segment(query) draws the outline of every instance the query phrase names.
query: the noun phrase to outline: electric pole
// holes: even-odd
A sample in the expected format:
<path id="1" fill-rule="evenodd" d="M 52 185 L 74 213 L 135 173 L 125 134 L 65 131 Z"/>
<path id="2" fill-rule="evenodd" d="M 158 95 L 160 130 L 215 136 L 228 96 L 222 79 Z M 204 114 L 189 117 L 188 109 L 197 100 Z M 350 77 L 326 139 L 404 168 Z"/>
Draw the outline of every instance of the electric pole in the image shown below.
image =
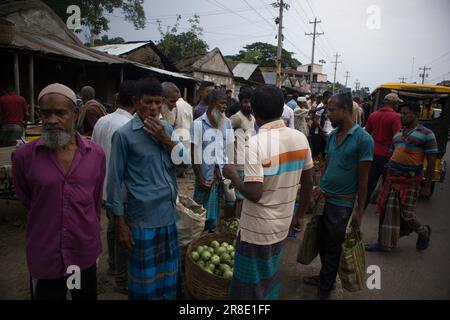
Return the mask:
<path id="1" fill-rule="evenodd" d="M 360 84 L 361 84 L 358 79 L 357 79 L 355 83 L 355 91 L 359 91 L 360 89 Z"/>
<path id="2" fill-rule="evenodd" d="M 431 70 L 431 68 L 427 68 L 425 65 L 423 68 L 419 68 L 419 70 L 423 70 L 423 73 L 418 76 L 422 77 L 422 84 L 424 84 L 425 78 L 428 78 L 429 74 L 425 73 L 428 71 L 426 70 Z"/>
<path id="3" fill-rule="evenodd" d="M 321 23 L 320 19 L 318 22 L 316 17 L 313 22 L 311 21 L 309 21 L 310 24 L 314 24 L 314 29 L 313 33 L 306 33 L 304 34 L 308 36 L 311 35 L 313 36 L 312 53 L 311 61 L 310 74 L 310 88 L 312 94 L 313 78 L 313 70 L 314 60 L 315 42 L 316 36 L 322 35 L 324 34 L 323 32 L 321 33 L 316 32 L 316 24 Z"/>
<path id="4" fill-rule="evenodd" d="M 399 80 L 402 82 L 400 83 L 405 83 L 405 80 L 408 78 L 404 77 L 400 77 Z"/>
<path id="5" fill-rule="evenodd" d="M 333 55 L 336 57 L 336 61 L 332 63 L 336 64 L 335 65 L 334 72 L 334 77 L 332 89 L 334 95 L 334 91 L 336 82 L 336 78 L 337 64 L 339 63 L 343 63 L 339 61 L 338 62 L 338 57 L 342 56 L 341 55 L 340 56 L 337 52 L 336 55 Z"/>
<path id="6" fill-rule="evenodd" d="M 274 8 L 279 8 L 279 16 L 276 20 L 276 22 L 279 26 L 278 31 L 278 44 L 277 49 L 276 70 L 277 77 L 276 80 L 277 86 L 281 88 L 282 83 L 281 64 L 282 51 L 283 41 L 283 36 L 282 32 L 283 26 L 283 9 L 289 10 L 289 4 L 285 4 L 283 0 L 279 0 L 279 2 L 271 4 Z"/>
<path id="7" fill-rule="evenodd" d="M 346 71 L 346 74 L 345 79 L 346 77 L 345 87 L 347 88 L 348 79 L 350 76 L 349 77 L 349 73 L 350 72 Z"/>

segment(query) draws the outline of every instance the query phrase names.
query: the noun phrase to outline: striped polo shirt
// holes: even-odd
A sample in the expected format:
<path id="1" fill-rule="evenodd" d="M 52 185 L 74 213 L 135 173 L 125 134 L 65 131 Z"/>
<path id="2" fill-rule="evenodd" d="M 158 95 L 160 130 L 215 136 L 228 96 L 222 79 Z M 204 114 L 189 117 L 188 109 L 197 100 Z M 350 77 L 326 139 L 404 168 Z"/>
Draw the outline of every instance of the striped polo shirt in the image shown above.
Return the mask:
<path id="1" fill-rule="evenodd" d="M 243 182 L 263 182 L 263 195 L 257 204 L 244 198 L 239 228 L 242 241 L 259 245 L 269 245 L 282 241 L 287 237 L 292 219 L 297 192 L 300 185 L 302 170 L 307 170 L 313 167 L 311 152 L 308 141 L 304 134 L 294 129 L 286 127 L 283 120 L 277 120 L 264 125 L 260 129 L 257 135 L 250 138 L 246 147 L 246 159 L 244 167 L 245 178 Z"/>
<path id="2" fill-rule="evenodd" d="M 434 154 L 438 153 L 437 142 L 434 133 L 429 129 L 420 124 L 412 130 L 406 133 L 403 128 L 401 131 L 394 135 L 392 147 L 393 153 L 388 166 L 392 169 L 413 174 L 419 174 L 422 172 L 424 159 L 426 154 Z"/>

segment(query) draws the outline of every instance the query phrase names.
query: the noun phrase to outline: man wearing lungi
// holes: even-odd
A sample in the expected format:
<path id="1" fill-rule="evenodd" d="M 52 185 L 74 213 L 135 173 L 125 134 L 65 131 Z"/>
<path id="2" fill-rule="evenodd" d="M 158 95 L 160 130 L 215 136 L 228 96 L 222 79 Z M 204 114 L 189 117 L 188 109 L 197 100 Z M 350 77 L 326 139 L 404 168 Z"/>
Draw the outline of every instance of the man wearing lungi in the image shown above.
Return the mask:
<path id="1" fill-rule="evenodd" d="M 427 197 L 431 195 L 431 188 L 434 172 L 436 156 L 438 152 L 436 139 L 433 132 L 419 123 L 420 105 L 415 102 L 406 102 L 400 105 L 401 120 L 403 129 L 394 136 L 392 145 L 393 153 L 388 164 L 387 178 L 377 199 L 376 211 L 379 216 L 379 234 L 377 243 L 366 245 L 366 251 L 384 251 L 388 249 L 397 247 L 399 238 L 415 231 L 418 235 L 416 246 L 417 250 L 424 250 L 428 248 L 431 235 L 431 226 L 421 224 L 417 219 L 415 213 L 417 200 L 419 196 Z M 427 169 L 425 175 L 425 182 L 421 185 L 423 178 L 423 164 L 425 157 L 427 161 Z"/>
<path id="2" fill-rule="evenodd" d="M 226 165 L 224 169 L 225 175 L 243 195 L 244 199 L 236 243 L 236 249 L 233 275 L 229 295 L 230 299 L 278 299 L 281 287 L 281 282 L 279 268 L 283 254 L 283 248 L 291 226 L 296 224 L 304 215 L 312 190 L 312 171 L 313 163 L 310 148 L 306 136 L 297 130 L 287 127 L 281 118 L 284 108 L 284 99 L 282 91 L 274 86 L 263 86 L 256 89 L 251 99 L 251 103 L 256 121 L 260 128 L 258 134 L 250 138 L 246 147 L 246 155 L 244 167 L 245 176 L 242 182 L 234 165 Z M 297 216 L 293 218 L 295 201 L 298 189 L 301 184 L 300 199 L 301 205 Z"/>
<path id="3" fill-rule="evenodd" d="M 112 146 L 107 185 L 107 207 L 115 214 L 116 232 L 116 240 L 130 251 L 128 270 L 128 299 L 148 300 L 153 299 L 176 299 L 180 297 L 181 280 L 178 239 L 176 224 L 178 213 L 176 208 L 177 186 L 175 166 L 171 154 L 182 156 L 183 149 L 182 144 L 171 140 L 172 128 L 159 118 L 162 101 L 162 88 L 160 82 L 153 78 L 146 78 L 137 83 L 136 113 L 132 120 L 116 131 L 112 138 Z M 127 206 L 125 214 L 122 184 L 127 189 Z"/>
<path id="4" fill-rule="evenodd" d="M 204 206 L 207 211 L 207 217 L 205 226 L 205 230 L 213 231 L 217 227 L 219 222 L 220 210 L 224 200 L 223 183 L 222 184 L 223 175 L 222 171 L 224 165 L 233 159 L 234 152 L 234 134 L 231 122 L 224 114 L 226 107 L 226 93 L 219 89 L 214 89 L 208 93 L 207 100 L 208 105 L 205 113 L 195 120 L 191 129 L 191 153 L 194 173 L 196 177 L 195 182 L 194 201 Z M 233 202 L 225 202 L 225 216 L 231 216 L 234 205 L 234 201 Z"/>
<path id="5" fill-rule="evenodd" d="M 319 186 L 325 197 L 325 204 L 323 212 L 319 219 L 318 227 L 319 247 L 319 252 L 322 265 L 320 275 L 307 277 L 303 279 L 305 283 L 319 287 L 318 298 L 322 300 L 327 300 L 336 280 L 341 252 L 341 247 L 345 239 L 347 225 L 354 209 L 355 200 L 357 195 L 358 202 L 351 222 L 360 225 L 363 214 L 367 191 L 368 175 L 373 157 L 374 147 L 373 139 L 367 132 L 354 122 L 352 117 L 353 105 L 351 93 L 346 93 L 332 96 L 327 104 L 328 110 L 328 116 L 335 130 L 330 133 L 326 149 L 326 161 L 324 174 L 320 180 Z"/>

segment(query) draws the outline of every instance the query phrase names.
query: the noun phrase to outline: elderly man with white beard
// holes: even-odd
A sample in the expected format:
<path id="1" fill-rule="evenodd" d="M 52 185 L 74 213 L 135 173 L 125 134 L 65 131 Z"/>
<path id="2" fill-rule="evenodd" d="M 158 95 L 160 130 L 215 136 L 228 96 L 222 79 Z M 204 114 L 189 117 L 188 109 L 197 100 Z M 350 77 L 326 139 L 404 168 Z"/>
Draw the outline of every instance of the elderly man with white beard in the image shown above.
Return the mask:
<path id="1" fill-rule="evenodd" d="M 17 196 L 28 212 L 27 241 L 27 262 L 31 278 L 32 298 L 38 300 L 64 300 L 69 289 L 73 299 L 97 299 L 96 261 L 101 252 L 100 224 L 103 184 L 105 176 L 105 154 L 100 146 L 86 139 L 76 132 L 76 123 L 79 111 L 76 105 L 76 95 L 71 89 L 63 85 L 55 83 L 43 88 L 38 97 L 43 127 L 41 139 L 26 144 L 12 154 L 13 182 Z M 74 277 L 74 287 L 68 285 Z"/>
<path id="2" fill-rule="evenodd" d="M 220 211 L 220 202 L 223 201 L 223 176 L 222 172 L 225 164 L 234 162 L 232 160 L 234 153 L 234 134 L 231 122 L 225 115 L 227 97 L 225 92 L 219 89 L 215 89 L 208 93 L 207 99 L 208 105 L 207 110 L 204 114 L 194 121 L 191 131 L 191 150 L 193 169 L 196 176 L 195 184 L 194 199 L 196 202 L 203 205 L 207 211 L 207 217 L 205 230 L 213 231 L 218 226 Z M 231 216 L 233 210 L 234 202 L 225 201 L 225 216 Z"/>

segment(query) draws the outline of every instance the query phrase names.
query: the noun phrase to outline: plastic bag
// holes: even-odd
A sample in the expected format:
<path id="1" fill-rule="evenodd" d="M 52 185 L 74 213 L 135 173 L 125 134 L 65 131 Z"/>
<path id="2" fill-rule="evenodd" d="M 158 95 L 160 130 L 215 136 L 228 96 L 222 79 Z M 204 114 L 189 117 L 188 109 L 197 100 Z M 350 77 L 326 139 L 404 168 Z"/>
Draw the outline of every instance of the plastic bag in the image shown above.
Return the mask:
<path id="1" fill-rule="evenodd" d="M 200 236 L 203 231 L 205 226 L 206 214 L 206 209 L 202 206 L 198 204 L 192 199 L 184 195 L 180 194 L 177 200 L 176 206 L 180 216 L 177 222 L 178 235 L 180 247 L 187 246 L 191 241 Z"/>

